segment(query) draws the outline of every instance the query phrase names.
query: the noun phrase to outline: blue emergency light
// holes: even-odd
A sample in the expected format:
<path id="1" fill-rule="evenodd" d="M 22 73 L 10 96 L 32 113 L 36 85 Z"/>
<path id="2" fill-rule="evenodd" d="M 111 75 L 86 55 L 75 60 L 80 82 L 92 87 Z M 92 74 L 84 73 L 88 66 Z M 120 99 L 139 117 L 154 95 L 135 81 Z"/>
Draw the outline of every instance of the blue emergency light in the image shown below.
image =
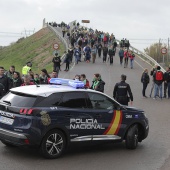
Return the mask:
<path id="1" fill-rule="evenodd" d="M 50 80 L 50 84 L 60 85 L 64 85 L 69 86 L 76 88 L 84 88 L 84 82 L 75 80 L 68 79 L 56 78 L 51 78 Z"/>

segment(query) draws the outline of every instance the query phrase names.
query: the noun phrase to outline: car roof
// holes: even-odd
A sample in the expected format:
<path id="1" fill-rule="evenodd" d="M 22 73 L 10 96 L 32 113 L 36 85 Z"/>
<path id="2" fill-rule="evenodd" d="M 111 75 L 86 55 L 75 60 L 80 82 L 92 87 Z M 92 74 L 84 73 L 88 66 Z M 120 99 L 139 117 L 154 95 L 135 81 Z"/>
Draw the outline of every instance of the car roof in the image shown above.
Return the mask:
<path id="1" fill-rule="evenodd" d="M 25 94 L 36 96 L 40 96 L 47 97 L 52 94 L 58 92 L 75 91 L 93 91 L 94 93 L 94 90 L 88 89 L 77 89 L 73 87 L 62 85 L 30 85 L 28 86 L 22 86 L 10 89 L 11 92 L 13 92 Z"/>

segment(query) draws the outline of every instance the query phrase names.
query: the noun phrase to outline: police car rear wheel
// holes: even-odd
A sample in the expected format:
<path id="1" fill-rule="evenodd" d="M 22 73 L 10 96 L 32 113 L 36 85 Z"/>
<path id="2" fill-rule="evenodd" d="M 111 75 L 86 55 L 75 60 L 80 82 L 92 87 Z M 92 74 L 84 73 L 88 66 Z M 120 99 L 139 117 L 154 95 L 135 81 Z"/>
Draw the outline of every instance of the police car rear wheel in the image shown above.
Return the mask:
<path id="1" fill-rule="evenodd" d="M 126 138 L 126 148 L 129 149 L 136 149 L 136 148 L 138 144 L 138 126 L 136 125 L 132 125 L 134 126 L 130 127 L 127 133 Z"/>
<path id="2" fill-rule="evenodd" d="M 49 132 L 45 135 L 45 136 L 42 142 L 41 147 L 41 151 L 42 155 L 46 158 L 52 159 L 57 158 L 61 156 L 65 149 L 66 144 L 66 140 L 64 134 L 59 130 L 53 130 Z"/>

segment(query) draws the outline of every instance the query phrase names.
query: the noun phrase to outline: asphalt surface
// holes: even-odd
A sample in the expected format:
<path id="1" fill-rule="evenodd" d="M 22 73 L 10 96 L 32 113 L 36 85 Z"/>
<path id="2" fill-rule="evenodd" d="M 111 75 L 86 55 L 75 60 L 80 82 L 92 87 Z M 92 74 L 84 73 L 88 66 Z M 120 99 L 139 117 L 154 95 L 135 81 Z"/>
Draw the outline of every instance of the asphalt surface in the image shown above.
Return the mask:
<path id="1" fill-rule="evenodd" d="M 21 169 L 26 170 L 47 170 L 45 169 L 54 170 L 81 170 L 110 170 L 108 169 L 120 170 L 170 170 L 170 165 L 169 161 L 170 153 L 170 115 L 169 108 L 170 100 L 166 99 L 160 100 L 153 100 L 152 98 L 142 99 L 142 85 L 140 81 L 141 75 L 144 68 L 152 69 L 149 65 L 137 58 L 135 58 L 134 69 L 125 68 L 119 64 L 119 58 L 117 54 L 114 59 L 113 66 L 108 63 L 103 63 L 101 58 L 97 58 L 95 63 L 87 63 L 83 61 L 76 65 L 72 64 L 72 67 L 69 72 L 62 71 L 65 69 L 65 64 L 62 65 L 59 77 L 68 78 L 73 78 L 77 74 L 85 73 L 90 82 L 92 81 L 94 73 L 99 73 L 102 75 L 102 79 L 106 82 L 105 89 L 105 93 L 112 96 L 114 86 L 120 79 L 121 74 L 127 74 L 127 81 L 130 85 L 134 96 L 133 106 L 145 110 L 146 114 L 149 119 L 150 125 L 150 130 L 148 138 L 141 142 L 136 150 L 126 150 L 124 143 L 103 142 L 95 143 L 76 143 L 72 144 L 61 158 L 54 160 L 48 160 L 43 158 L 39 153 L 37 149 L 31 148 L 30 149 L 14 147 L 10 148 L 0 143 L 0 170 L 17 170 Z M 147 89 L 146 95 L 149 96 L 151 83 L 150 83 Z"/>

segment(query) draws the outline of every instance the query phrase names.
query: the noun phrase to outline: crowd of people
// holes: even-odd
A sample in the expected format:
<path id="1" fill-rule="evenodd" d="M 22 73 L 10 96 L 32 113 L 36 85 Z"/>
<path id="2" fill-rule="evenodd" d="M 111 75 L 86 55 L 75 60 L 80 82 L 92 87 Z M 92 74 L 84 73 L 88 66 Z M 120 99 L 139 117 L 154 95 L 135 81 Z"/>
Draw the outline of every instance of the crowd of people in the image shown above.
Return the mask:
<path id="1" fill-rule="evenodd" d="M 48 73 L 46 69 L 43 69 L 42 68 L 40 76 L 39 74 L 34 74 L 33 76 L 33 73 L 31 69 L 31 64 L 29 61 L 22 69 L 22 77 L 19 72 L 15 71 L 15 66 L 10 66 L 9 70 L 5 72 L 5 70 L 1 65 L 0 68 L 0 98 L 4 96 L 11 88 L 13 88 L 21 86 L 33 85 L 46 84 L 50 84 L 50 82 L 51 78 L 58 78 L 58 75 L 56 70 L 53 70 L 51 76 Z M 104 87 L 105 83 L 102 79 L 100 74 L 96 73 L 95 75 L 94 73 L 94 78 L 90 86 L 89 80 L 87 79 L 85 74 L 77 75 L 75 76 L 74 80 L 76 80 L 84 82 L 84 86 L 85 88 L 89 88 L 102 92 L 104 92 Z"/>
<path id="2" fill-rule="evenodd" d="M 109 61 L 111 66 L 113 63 L 113 59 L 115 55 L 117 47 L 117 42 L 113 34 L 105 33 L 101 31 L 80 27 L 80 24 L 78 22 L 71 30 L 69 25 L 62 22 L 60 25 L 54 22 L 48 24 L 54 27 L 61 27 L 63 38 L 66 38 L 70 48 L 65 52 L 64 59 L 61 58 L 58 53 L 55 53 L 52 60 L 53 66 L 53 72 L 49 74 L 45 68 L 41 69 L 41 74 L 34 74 L 32 70 L 31 71 L 32 63 L 28 61 L 22 69 L 22 74 L 15 70 L 15 66 L 11 65 L 7 72 L 1 65 L 0 68 L 0 98 L 4 95 L 12 88 L 22 86 L 31 85 L 46 84 L 50 84 L 50 78 L 58 78 L 59 74 L 61 70 L 61 65 L 65 63 L 65 71 L 70 71 L 70 63 L 72 63 L 74 58 L 75 65 L 82 61 L 95 63 L 96 57 L 102 58 L 103 63 Z M 151 72 L 151 76 L 153 76 L 153 85 L 151 91 L 150 98 L 152 95 L 152 91 L 154 88 L 154 99 L 159 96 L 162 99 L 162 84 L 164 81 L 164 96 L 166 99 L 167 88 L 168 90 L 168 98 L 170 98 L 170 68 L 164 73 L 162 79 L 158 78 L 157 73 L 161 72 L 159 66 L 156 66 Z M 117 83 L 114 88 L 113 97 L 122 104 L 127 105 L 129 100 L 133 102 L 133 96 L 130 87 L 130 85 L 125 82 L 126 78 L 126 75 L 121 75 L 121 82 Z M 120 49 L 118 53 L 120 60 L 120 65 L 124 64 L 124 68 L 128 68 L 128 62 L 130 59 L 130 68 L 133 69 L 133 65 L 135 57 L 135 54 L 129 50 L 130 42 L 126 39 L 122 39 L 120 43 Z M 105 83 L 99 73 L 95 73 L 91 86 L 85 74 L 76 75 L 74 79 L 76 80 L 83 81 L 85 85 L 85 88 L 90 88 L 102 92 L 104 92 Z M 143 84 L 142 96 L 147 99 L 145 92 L 150 80 L 148 73 L 148 69 L 146 68 L 142 74 L 141 81 Z"/>
<path id="3" fill-rule="evenodd" d="M 170 67 L 168 67 L 166 68 L 166 72 L 163 73 L 161 70 L 161 67 L 157 65 L 155 65 L 155 67 L 151 70 L 150 75 L 151 77 L 152 75 L 152 84 L 150 94 L 149 96 L 151 97 L 152 97 L 153 89 L 154 91 L 153 99 L 157 99 L 158 98 L 163 99 L 161 98 L 166 98 L 170 99 Z M 141 78 L 141 82 L 143 83 L 143 87 L 142 94 L 144 98 L 147 98 L 146 93 L 146 89 L 150 81 L 150 78 L 148 73 L 148 69 L 144 69 L 144 73 L 143 71 Z M 163 89 L 163 85 L 164 83 L 164 87 Z M 163 92 L 164 89 L 164 94 Z"/>

